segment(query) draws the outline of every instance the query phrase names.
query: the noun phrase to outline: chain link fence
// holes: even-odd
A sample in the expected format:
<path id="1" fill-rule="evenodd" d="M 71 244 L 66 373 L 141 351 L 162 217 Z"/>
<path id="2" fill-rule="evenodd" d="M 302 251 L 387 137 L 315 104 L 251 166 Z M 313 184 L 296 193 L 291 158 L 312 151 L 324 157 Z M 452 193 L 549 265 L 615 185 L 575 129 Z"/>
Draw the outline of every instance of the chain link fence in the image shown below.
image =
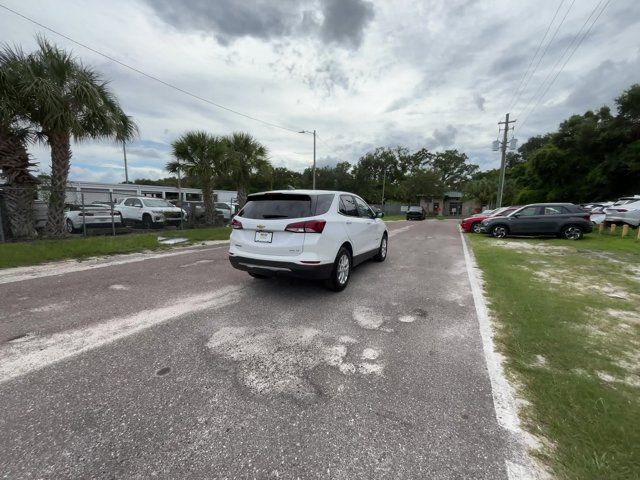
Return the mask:
<path id="1" fill-rule="evenodd" d="M 168 200 L 155 196 L 137 196 L 123 185 L 123 189 L 67 189 L 64 200 L 64 214 L 61 220 L 65 232 L 69 235 L 116 235 L 124 233 L 154 229 L 175 229 L 198 228 L 209 226 L 221 226 L 229 222 L 232 214 L 221 209 L 216 209 L 214 223 L 207 223 L 203 201 L 181 201 L 177 199 Z M 13 187 L 0 185 L 0 242 L 24 238 L 40 238 L 46 235 L 51 188 L 36 185 L 31 187 Z"/>

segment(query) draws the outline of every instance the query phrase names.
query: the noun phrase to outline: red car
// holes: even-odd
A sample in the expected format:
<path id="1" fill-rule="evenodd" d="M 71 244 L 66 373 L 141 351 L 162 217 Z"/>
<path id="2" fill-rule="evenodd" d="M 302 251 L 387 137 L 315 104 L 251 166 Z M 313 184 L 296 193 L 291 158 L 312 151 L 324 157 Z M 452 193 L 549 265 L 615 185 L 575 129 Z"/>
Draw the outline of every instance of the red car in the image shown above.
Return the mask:
<path id="1" fill-rule="evenodd" d="M 461 222 L 461 228 L 466 232 L 481 233 L 481 222 L 486 219 L 492 217 L 505 216 L 519 208 L 520 207 L 514 206 L 510 206 L 508 207 L 504 207 L 490 211 L 487 215 L 485 212 L 463 219 Z"/>

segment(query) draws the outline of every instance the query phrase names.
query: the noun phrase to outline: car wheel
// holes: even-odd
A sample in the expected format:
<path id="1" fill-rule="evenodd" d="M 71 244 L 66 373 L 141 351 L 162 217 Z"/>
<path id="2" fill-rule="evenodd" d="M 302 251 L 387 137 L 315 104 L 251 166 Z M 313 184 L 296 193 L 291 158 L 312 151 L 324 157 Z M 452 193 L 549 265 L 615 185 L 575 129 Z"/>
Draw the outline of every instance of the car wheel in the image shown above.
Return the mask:
<path id="1" fill-rule="evenodd" d="M 481 233 L 481 224 L 480 222 L 476 222 L 471 225 L 471 231 L 476 234 Z"/>
<path id="2" fill-rule="evenodd" d="M 350 253 L 345 247 L 341 247 L 338 253 L 330 276 L 326 281 L 326 285 L 329 289 L 337 292 L 345 289 L 349 281 L 352 267 L 352 262 Z"/>
<path id="3" fill-rule="evenodd" d="M 383 262 L 386 260 L 388 248 L 388 238 L 386 233 L 384 233 L 382 238 L 380 246 L 378 252 L 375 256 L 374 259 L 379 262 Z"/>
<path id="4" fill-rule="evenodd" d="M 561 234 L 562 237 L 569 240 L 580 240 L 583 236 L 583 231 L 581 227 L 573 225 L 570 225 L 563 228 Z"/>
<path id="5" fill-rule="evenodd" d="M 69 233 L 74 233 L 76 230 L 71 220 L 67 218 L 66 222 L 65 227 L 66 225 L 66 231 Z"/>
<path id="6" fill-rule="evenodd" d="M 145 229 L 149 229 L 153 228 L 154 224 L 152 219 L 150 215 L 148 214 L 144 214 L 142 220 L 143 226 Z"/>
<path id="7" fill-rule="evenodd" d="M 502 225 L 498 225 L 491 228 L 491 235 L 495 238 L 503 238 L 507 237 L 508 234 L 507 227 L 506 227 Z"/>
<path id="8" fill-rule="evenodd" d="M 266 279 L 269 277 L 266 275 L 260 274 L 252 272 L 248 272 L 251 277 L 258 279 Z"/>

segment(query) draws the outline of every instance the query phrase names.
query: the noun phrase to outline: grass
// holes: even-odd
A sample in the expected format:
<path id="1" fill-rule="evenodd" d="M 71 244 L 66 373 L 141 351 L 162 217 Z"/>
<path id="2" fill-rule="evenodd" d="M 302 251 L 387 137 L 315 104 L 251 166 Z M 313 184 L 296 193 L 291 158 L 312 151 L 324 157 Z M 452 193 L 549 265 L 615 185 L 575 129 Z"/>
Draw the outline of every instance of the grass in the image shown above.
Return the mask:
<path id="1" fill-rule="evenodd" d="M 497 347 L 505 354 L 507 370 L 528 403 L 521 411 L 526 429 L 542 439 L 543 448 L 538 454 L 560 479 L 623 479 L 640 478 L 638 447 L 640 443 L 640 285 L 640 241 L 596 234 L 588 235 L 583 241 L 572 242 L 553 239 L 537 240 L 510 239 L 503 241 L 476 235 L 469 236 L 478 264 L 483 272 L 486 292 L 496 324 Z M 623 293 L 624 299 L 610 298 L 607 293 Z"/>
<path id="2" fill-rule="evenodd" d="M 164 248 L 171 248 L 158 243 L 158 236 L 171 237 L 186 237 L 191 242 L 198 242 L 208 240 L 228 240 L 231 230 L 226 227 L 182 230 L 160 231 L 150 233 L 119 235 L 114 237 L 109 235 L 84 237 L 80 236 L 54 240 L 39 240 L 28 242 L 0 243 L 0 268 L 6 268 L 39 264 L 44 262 L 68 259 L 80 259 L 90 257 L 136 252 Z"/>

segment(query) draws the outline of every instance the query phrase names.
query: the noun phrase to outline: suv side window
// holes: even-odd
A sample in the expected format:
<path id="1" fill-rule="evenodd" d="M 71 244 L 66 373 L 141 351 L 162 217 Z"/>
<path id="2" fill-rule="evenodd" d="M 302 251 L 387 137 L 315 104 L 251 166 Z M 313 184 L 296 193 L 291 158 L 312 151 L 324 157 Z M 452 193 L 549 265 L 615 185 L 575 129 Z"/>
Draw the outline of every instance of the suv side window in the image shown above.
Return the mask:
<path id="1" fill-rule="evenodd" d="M 353 197 L 349 195 L 341 195 L 340 200 L 339 212 L 344 215 L 358 217 L 358 210 L 355 201 Z"/>
<path id="2" fill-rule="evenodd" d="M 129 198 L 125 200 L 124 205 L 127 206 L 133 206 L 134 204 L 134 199 L 130 198 Z"/>
<path id="3" fill-rule="evenodd" d="M 539 215 L 539 207 L 535 206 L 536 207 L 528 207 L 521 210 L 518 213 L 519 216 L 532 216 Z"/>
<path id="4" fill-rule="evenodd" d="M 142 207 L 143 205 L 141 200 L 139 199 L 131 199 L 133 200 L 133 204 L 131 205 L 138 207 Z"/>
<path id="5" fill-rule="evenodd" d="M 358 213 L 360 217 L 367 218 L 373 218 L 375 217 L 369 207 L 364 201 L 357 197 L 355 197 Z"/>
<path id="6" fill-rule="evenodd" d="M 556 215 L 569 213 L 567 209 L 565 207 L 559 206 L 546 206 L 548 207 L 544 207 L 543 212 L 544 215 Z"/>

